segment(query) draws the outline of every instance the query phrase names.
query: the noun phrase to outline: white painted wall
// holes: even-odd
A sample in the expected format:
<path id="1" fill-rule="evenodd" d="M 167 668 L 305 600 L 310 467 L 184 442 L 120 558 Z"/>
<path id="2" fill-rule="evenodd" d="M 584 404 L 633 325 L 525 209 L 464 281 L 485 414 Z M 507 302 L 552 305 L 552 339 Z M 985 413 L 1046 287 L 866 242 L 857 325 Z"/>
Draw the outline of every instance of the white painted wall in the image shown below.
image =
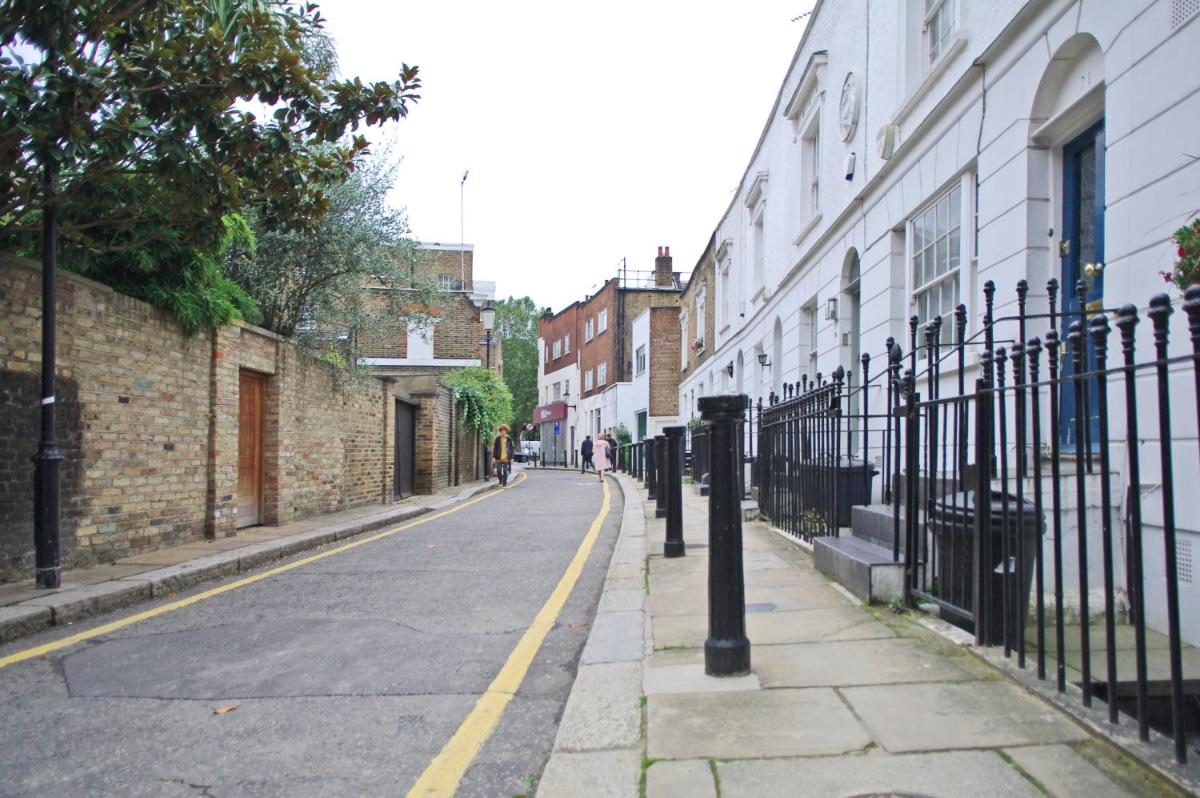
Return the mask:
<path id="1" fill-rule="evenodd" d="M 849 365 L 848 314 L 826 319 L 828 300 L 841 299 L 842 269 L 851 248 L 861 259 L 860 351 L 871 354 L 874 374 L 883 367 L 884 340 L 893 335 L 909 353 L 908 317 L 913 313 L 910 222 L 921 209 L 953 184 L 962 189 L 960 299 L 968 308 L 968 336 L 981 329 L 983 282 L 995 281 L 998 317 L 1015 312 L 1014 287 L 1021 278 L 1031 285 L 1029 313 L 1046 312 L 1046 279 L 1060 276 L 1062 145 L 1103 115 L 1106 128 L 1105 305 L 1136 302 L 1144 311 L 1153 292 L 1167 290 L 1159 275 L 1175 260 L 1171 232 L 1200 213 L 1200 162 L 1195 142 L 1200 123 L 1200 74 L 1193 57 L 1200 48 L 1200 16 L 1173 27 L 1171 0 L 1050 0 L 1044 2 L 956 0 L 960 27 L 948 58 L 929 71 L 922 67 L 920 0 L 865 0 L 821 4 L 792 63 L 736 195 L 716 227 L 717 270 L 713 300 L 719 310 L 715 350 L 704 371 L 686 376 L 680 387 L 681 399 L 743 387 L 755 400 L 781 381 L 791 383 Z M 1161 523 L 1157 419 L 1150 373 L 1139 378 L 1141 453 L 1143 513 L 1149 525 Z M 784 114 L 794 97 L 820 121 L 820 216 L 803 211 L 802 131 Z M 1172 390 L 1190 411 L 1173 417 L 1175 479 L 1200 473 L 1189 372 L 1182 365 L 1172 373 Z M 1183 554 L 1200 546 L 1200 492 L 1182 490 L 1175 498 Z M 860 109 L 855 133 L 843 141 L 838 106 L 848 72 L 858 77 Z M 876 136 L 886 123 L 897 126 L 895 153 L 885 161 L 877 149 Z M 1170 325 L 1174 352 L 1189 348 L 1184 314 L 1176 312 Z M 1117 394 L 1111 400 L 1112 439 L 1124 440 L 1124 405 Z M 762 282 L 755 282 L 755 219 L 762 214 Z M 1184 612 L 1185 637 L 1200 643 L 1200 613 Z M 1151 351 L 1151 327 L 1143 318 L 1136 343 L 1143 360 Z M 772 370 L 759 371 L 755 355 L 760 348 L 772 354 Z M 1194 608 L 1200 595 L 1190 581 L 1180 586 Z M 852 152 L 857 162 L 852 180 L 845 180 L 844 163 Z M 980 371 L 970 360 L 963 377 L 970 386 Z M 1028 335 L 1043 335 L 1047 322 L 1031 321 Z M 1114 466 L 1122 473 L 1127 458 L 1115 449 Z M 723 371 L 728 362 L 743 364 L 731 379 Z M 1064 548 L 1071 550 L 1075 528 L 1064 530 Z M 777 321 L 783 332 L 777 356 L 773 333 Z M 1162 561 L 1148 540 L 1147 563 Z M 942 374 L 949 384 L 960 377 L 951 367 Z M 1162 575 L 1150 571 L 1146 577 L 1161 588 Z M 1151 590 L 1152 617 L 1162 600 Z M 810 365 L 810 339 L 816 341 L 816 361 Z"/>

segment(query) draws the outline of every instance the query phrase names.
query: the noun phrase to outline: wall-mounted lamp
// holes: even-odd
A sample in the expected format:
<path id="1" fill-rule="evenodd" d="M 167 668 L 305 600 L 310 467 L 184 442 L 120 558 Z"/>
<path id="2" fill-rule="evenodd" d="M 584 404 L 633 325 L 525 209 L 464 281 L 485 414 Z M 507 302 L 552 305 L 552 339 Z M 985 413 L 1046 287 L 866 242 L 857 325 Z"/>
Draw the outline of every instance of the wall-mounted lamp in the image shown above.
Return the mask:
<path id="1" fill-rule="evenodd" d="M 731 379 L 734 375 L 734 362 L 730 361 L 725 368 L 727 374 Z"/>
<path id="2" fill-rule="evenodd" d="M 757 357 L 760 367 L 768 367 L 772 364 L 768 361 L 768 357 L 767 352 L 763 351 L 758 353 Z"/>
<path id="3" fill-rule="evenodd" d="M 838 316 L 838 301 L 836 297 L 832 297 L 827 300 L 825 316 L 826 320 L 837 320 Z"/>

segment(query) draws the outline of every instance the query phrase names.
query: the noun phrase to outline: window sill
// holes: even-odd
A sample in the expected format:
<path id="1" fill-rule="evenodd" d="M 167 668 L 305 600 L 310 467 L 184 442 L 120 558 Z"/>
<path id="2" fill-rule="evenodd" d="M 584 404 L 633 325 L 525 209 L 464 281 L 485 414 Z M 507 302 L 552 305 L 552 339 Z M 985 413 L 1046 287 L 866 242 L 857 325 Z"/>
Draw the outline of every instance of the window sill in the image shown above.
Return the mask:
<path id="1" fill-rule="evenodd" d="M 950 65 L 965 48 L 967 43 L 966 35 L 960 30 L 955 33 L 955 40 L 928 69 L 918 85 L 907 97 L 893 118 L 893 124 L 901 128 L 909 115 L 931 90 L 937 81 Z"/>
<path id="2" fill-rule="evenodd" d="M 820 223 L 823 215 L 818 211 L 805 223 L 792 243 L 796 246 L 800 246 L 805 239 Z"/>

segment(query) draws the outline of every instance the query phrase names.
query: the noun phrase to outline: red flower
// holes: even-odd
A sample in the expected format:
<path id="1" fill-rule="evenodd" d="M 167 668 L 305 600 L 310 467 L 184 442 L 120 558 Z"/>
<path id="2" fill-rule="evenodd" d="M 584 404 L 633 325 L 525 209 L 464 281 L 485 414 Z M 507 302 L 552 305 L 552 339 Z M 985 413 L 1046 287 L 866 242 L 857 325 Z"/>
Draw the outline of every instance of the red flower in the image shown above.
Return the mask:
<path id="1" fill-rule="evenodd" d="M 1184 247 L 1180 246 L 1177 251 L 1178 257 L 1182 258 L 1187 256 L 1187 252 Z"/>

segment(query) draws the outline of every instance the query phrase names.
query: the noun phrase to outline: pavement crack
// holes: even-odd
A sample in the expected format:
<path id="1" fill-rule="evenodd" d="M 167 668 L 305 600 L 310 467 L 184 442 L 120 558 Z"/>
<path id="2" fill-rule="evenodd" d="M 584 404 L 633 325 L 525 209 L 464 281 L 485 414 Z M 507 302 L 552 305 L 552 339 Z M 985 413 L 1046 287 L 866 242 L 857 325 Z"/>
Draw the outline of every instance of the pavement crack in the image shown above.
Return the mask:
<path id="1" fill-rule="evenodd" d="M 197 795 L 204 796 L 208 798 L 216 798 L 211 791 L 213 786 L 209 785 L 193 783 L 181 778 L 174 778 L 170 779 L 160 778 L 158 781 L 171 784 L 176 784 L 197 791 Z"/>

